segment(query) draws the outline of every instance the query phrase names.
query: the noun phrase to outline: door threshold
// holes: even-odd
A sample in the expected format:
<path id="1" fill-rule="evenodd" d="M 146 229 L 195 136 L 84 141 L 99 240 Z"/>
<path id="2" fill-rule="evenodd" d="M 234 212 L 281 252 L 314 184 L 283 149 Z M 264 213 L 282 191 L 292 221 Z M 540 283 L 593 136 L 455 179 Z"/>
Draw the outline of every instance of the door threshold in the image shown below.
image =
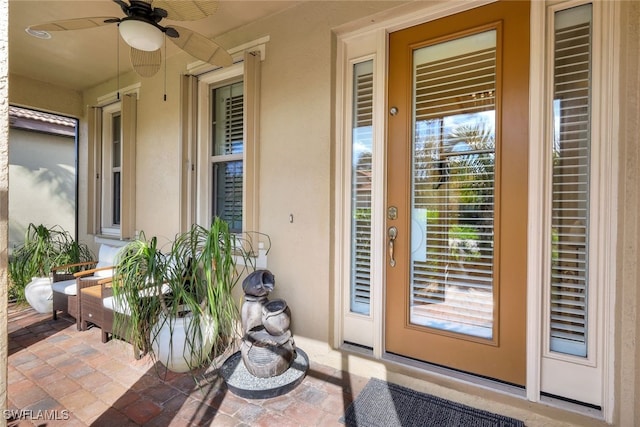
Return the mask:
<path id="1" fill-rule="evenodd" d="M 474 393 L 469 390 L 465 390 L 464 386 L 475 387 L 517 399 L 522 401 L 524 405 L 531 403 L 558 410 L 565 414 L 557 418 L 565 418 L 567 413 L 572 413 L 581 417 L 587 417 L 583 420 L 591 419 L 583 425 L 600 425 L 605 420 L 602 410 L 592 406 L 569 401 L 553 396 L 543 395 L 538 402 L 528 401 L 525 387 L 507 383 L 465 372 L 429 363 L 392 353 L 384 352 L 380 361 L 404 368 L 415 369 L 425 374 L 424 378 L 419 378 L 425 381 L 437 383 L 445 387 L 467 393 Z M 441 380 L 441 382 L 428 378 L 429 375 Z M 539 410 L 533 411 L 540 414 Z"/>
<path id="2" fill-rule="evenodd" d="M 526 399 L 526 391 L 524 387 L 507 383 L 461 371 L 421 361 L 389 352 L 385 352 L 382 356 L 383 361 L 417 369 L 421 371 L 441 378 L 447 380 L 451 380 L 482 388 L 487 390 L 521 398 Z"/>

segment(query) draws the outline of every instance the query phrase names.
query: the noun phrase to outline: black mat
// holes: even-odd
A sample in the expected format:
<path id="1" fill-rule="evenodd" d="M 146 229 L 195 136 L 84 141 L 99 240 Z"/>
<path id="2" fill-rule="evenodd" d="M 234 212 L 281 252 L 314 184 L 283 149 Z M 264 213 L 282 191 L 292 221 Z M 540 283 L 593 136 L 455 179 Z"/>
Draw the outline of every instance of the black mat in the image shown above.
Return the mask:
<path id="1" fill-rule="evenodd" d="M 355 400 L 348 408 L 342 421 L 348 426 L 369 427 L 415 426 L 440 427 L 523 427 L 524 423 L 519 420 L 477 409 L 434 396 L 418 392 L 398 385 L 373 378 L 367 383 L 362 391 Z"/>

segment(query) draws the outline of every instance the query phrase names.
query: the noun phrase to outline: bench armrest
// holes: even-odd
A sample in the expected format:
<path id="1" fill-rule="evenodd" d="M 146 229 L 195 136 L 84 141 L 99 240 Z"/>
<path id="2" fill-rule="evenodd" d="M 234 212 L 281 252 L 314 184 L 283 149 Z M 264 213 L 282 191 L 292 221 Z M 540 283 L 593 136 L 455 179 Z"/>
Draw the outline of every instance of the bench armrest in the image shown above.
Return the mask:
<path id="1" fill-rule="evenodd" d="M 75 273 L 74 272 L 74 277 L 79 278 L 80 278 L 93 275 L 95 272 L 107 270 L 115 268 L 115 266 L 104 266 L 106 267 L 101 267 L 82 271 Z"/>
<path id="2" fill-rule="evenodd" d="M 97 263 L 97 261 L 85 261 L 87 262 L 71 263 L 53 267 L 51 270 L 54 273 L 60 270 L 67 270 L 76 267 L 81 267 L 98 264 Z"/>
<path id="3" fill-rule="evenodd" d="M 102 298 L 107 298 L 105 297 L 113 296 L 113 289 L 112 285 L 113 277 L 106 277 L 98 281 L 98 284 L 101 285 Z"/>

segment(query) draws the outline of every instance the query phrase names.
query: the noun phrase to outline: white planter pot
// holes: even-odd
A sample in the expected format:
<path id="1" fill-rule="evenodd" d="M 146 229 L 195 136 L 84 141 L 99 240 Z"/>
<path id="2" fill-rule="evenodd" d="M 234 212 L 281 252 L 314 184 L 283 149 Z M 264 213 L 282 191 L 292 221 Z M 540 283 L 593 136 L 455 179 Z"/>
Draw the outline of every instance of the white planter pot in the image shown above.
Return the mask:
<path id="1" fill-rule="evenodd" d="M 51 278 L 47 277 L 34 277 L 31 282 L 26 285 L 25 290 L 25 296 L 29 304 L 39 313 L 52 313 L 52 296 L 53 298 L 52 289 Z"/>
<path id="2" fill-rule="evenodd" d="M 167 319 L 161 316 L 151 329 L 152 349 L 157 359 L 173 372 L 184 373 L 202 364 L 212 350 L 217 331 L 214 319 L 209 316 L 201 317 L 199 334 L 191 330 L 192 326 L 193 315 L 190 313 L 182 317 Z"/>

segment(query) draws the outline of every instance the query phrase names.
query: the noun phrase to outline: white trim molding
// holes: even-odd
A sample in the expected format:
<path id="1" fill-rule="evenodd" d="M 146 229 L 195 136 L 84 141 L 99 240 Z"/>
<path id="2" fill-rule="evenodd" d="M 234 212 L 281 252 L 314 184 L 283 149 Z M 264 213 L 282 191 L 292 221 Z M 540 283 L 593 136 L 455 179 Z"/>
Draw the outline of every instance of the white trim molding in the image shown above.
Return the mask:
<path id="1" fill-rule="evenodd" d="M 531 37 L 529 161 L 528 264 L 527 321 L 527 398 L 531 401 L 545 403 L 602 417 L 607 422 L 612 422 L 615 398 L 614 392 L 615 326 L 614 321 L 616 272 L 617 200 L 618 187 L 617 174 L 608 171 L 618 171 L 618 114 L 619 104 L 617 67 L 620 62 L 618 49 L 619 31 L 619 3 L 615 2 L 569 1 L 531 2 L 531 34 L 543 34 L 547 37 Z M 549 104 L 552 94 L 549 26 L 553 25 L 552 16 L 556 10 L 587 4 L 593 4 L 593 73 L 591 178 L 590 227 L 591 238 L 589 263 L 590 285 L 590 341 L 592 345 L 589 357 L 581 361 L 574 357 L 551 353 L 546 342 L 547 328 L 543 327 L 546 317 L 545 301 L 550 274 L 550 171 L 549 150 L 544 141 L 549 141 L 553 134 Z M 582 411 L 574 405 L 565 404 L 560 400 L 542 398 L 546 388 L 561 390 L 563 383 L 569 384 L 567 376 L 571 376 L 575 387 L 591 387 L 598 395 L 596 405 L 601 407 L 600 411 L 586 410 Z"/>
<path id="2" fill-rule="evenodd" d="M 266 44 L 270 41 L 270 36 L 266 36 L 240 45 L 228 50 L 228 52 L 232 57 L 233 63 L 235 64 L 244 60 L 244 52 L 259 53 L 260 60 L 264 61 L 266 54 Z M 222 68 L 199 60 L 191 63 L 187 64 L 187 74 L 196 75 L 204 74 L 212 71 L 221 69 Z"/>
<path id="3" fill-rule="evenodd" d="M 441 2 L 428 4 L 410 3 L 372 17 L 349 23 L 333 29 L 337 39 L 335 127 L 334 209 L 335 225 L 333 236 L 335 318 L 332 344 L 334 348 L 349 348 L 345 344 L 352 328 L 365 325 L 364 335 L 372 338 L 372 356 L 377 360 L 384 360 L 384 300 L 385 248 L 384 229 L 386 208 L 386 120 L 387 42 L 389 33 L 487 4 L 493 1 L 482 0 L 475 2 Z M 596 300 L 598 363 L 601 367 L 601 410 L 544 398 L 542 388 L 544 341 L 544 284 L 546 280 L 546 254 L 548 242 L 544 232 L 551 223 L 546 210 L 549 187 L 548 177 L 550 165 L 545 161 L 546 151 L 542 143 L 552 130 L 545 104 L 549 94 L 547 47 L 548 6 L 585 4 L 586 1 L 531 1 L 530 30 L 530 49 L 529 160 L 527 298 L 527 350 L 526 398 L 530 401 L 554 406 L 611 422 L 615 405 L 614 370 L 614 322 L 617 215 L 617 174 L 605 171 L 617 171 L 619 82 L 616 72 L 620 60 L 617 46 L 620 36 L 616 23 L 620 21 L 618 2 L 594 1 L 594 43 L 600 54 L 594 56 L 594 80 L 598 79 L 597 93 L 606 94 L 606 104 L 599 98 L 593 100 L 593 105 L 604 105 L 594 110 L 593 120 L 599 122 L 594 128 L 593 140 L 597 140 L 593 155 L 597 166 L 593 169 L 594 183 L 598 190 L 597 199 L 592 202 L 596 210 L 591 214 L 597 223 L 593 238 L 601 244 L 591 257 L 595 276 L 590 279 L 599 283 L 592 299 Z M 350 249 L 351 130 L 350 126 L 351 102 L 350 69 L 356 59 L 374 58 L 374 130 L 372 200 L 372 257 L 371 310 L 366 322 L 349 313 L 349 303 Z"/>
<path id="4" fill-rule="evenodd" d="M 139 99 L 139 93 L 142 83 L 138 82 L 120 89 L 109 93 L 104 95 L 97 98 L 97 102 L 96 106 L 104 107 L 110 104 L 121 101 L 122 96 L 129 94 L 135 93 L 136 99 Z"/>

